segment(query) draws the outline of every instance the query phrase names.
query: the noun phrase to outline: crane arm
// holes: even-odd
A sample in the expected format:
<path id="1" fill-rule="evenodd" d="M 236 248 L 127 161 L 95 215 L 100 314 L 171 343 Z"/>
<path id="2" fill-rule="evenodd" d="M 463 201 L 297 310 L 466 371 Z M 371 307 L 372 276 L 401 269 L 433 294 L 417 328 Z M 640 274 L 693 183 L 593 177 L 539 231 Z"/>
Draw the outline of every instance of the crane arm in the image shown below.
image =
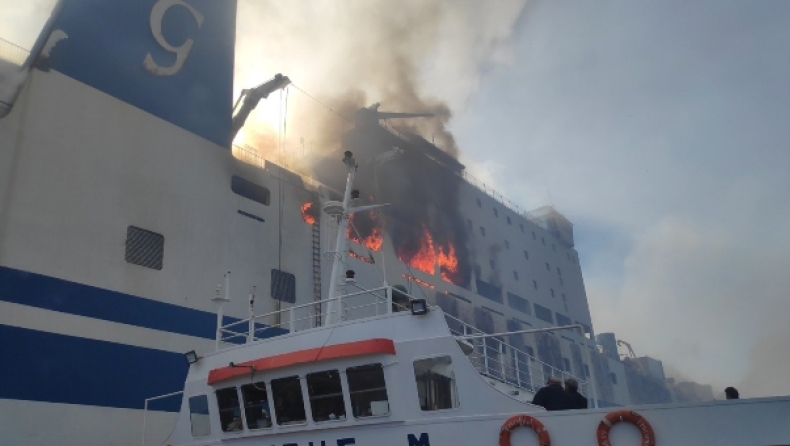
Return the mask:
<path id="1" fill-rule="evenodd" d="M 629 343 L 625 341 L 621 340 L 617 340 L 617 345 L 620 346 L 625 346 L 628 350 L 630 354 L 630 357 L 635 359 L 636 357 L 634 351 Z"/>
<path id="2" fill-rule="evenodd" d="M 270 80 L 254 88 L 242 90 L 240 95 L 234 106 L 234 112 L 238 106 L 238 111 L 233 115 L 232 124 L 231 143 L 239 131 L 244 125 L 249 115 L 255 108 L 261 99 L 266 98 L 274 91 L 284 88 L 292 82 L 288 77 L 278 73 Z M 240 101 L 242 103 L 240 108 L 239 106 Z"/>

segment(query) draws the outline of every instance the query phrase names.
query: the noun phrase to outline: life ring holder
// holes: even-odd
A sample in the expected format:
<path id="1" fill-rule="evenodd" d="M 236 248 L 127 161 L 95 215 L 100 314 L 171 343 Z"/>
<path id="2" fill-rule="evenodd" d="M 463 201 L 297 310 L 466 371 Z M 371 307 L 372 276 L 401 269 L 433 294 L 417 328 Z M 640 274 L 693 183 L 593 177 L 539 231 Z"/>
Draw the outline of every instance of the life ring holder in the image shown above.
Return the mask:
<path id="1" fill-rule="evenodd" d="M 621 410 L 608 413 L 602 420 L 598 426 L 596 434 L 598 446 L 611 446 L 609 439 L 609 433 L 612 426 L 621 422 L 627 422 L 636 426 L 639 430 L 641 434 L 641 441 L 640 446 L 655 446 L 655 435 L 651 425 L 646 419 L 636 412 L 628 410 Z"/>
<path id="2" fill-rule="evenodd" d="M 549 434 L 542 423 L 535 418 L 527 415 L 516 415 L 506 420 L 502 425 L 499 436 L 499 446 L 511 446 L 510 435 L 511 437 L 511 432 L 520 427 L 527 427 L 534 431 L 537 434 L 539 442 L 539 446 L 550 446 L 551 442 Z"/>

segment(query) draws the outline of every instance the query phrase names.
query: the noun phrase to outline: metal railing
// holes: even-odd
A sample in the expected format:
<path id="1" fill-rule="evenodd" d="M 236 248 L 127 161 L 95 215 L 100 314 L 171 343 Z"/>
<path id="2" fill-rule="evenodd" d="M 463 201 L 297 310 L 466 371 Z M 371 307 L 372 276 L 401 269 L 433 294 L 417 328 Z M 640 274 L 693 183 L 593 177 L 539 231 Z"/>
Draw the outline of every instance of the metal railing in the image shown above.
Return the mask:
<path id="1" fill-rule="evenodd" d="M 455 317 L 445 314 L 451 333 L 457 337 L 461 342 L 466 342 L 472 347 L 472 351 L 468 356 L 472 364 L 481 375 L 524 391 L 535 392 L 547 382 L 551 376 L 562 380 L 572 378 L 578 380 L 580 392 L 586 395 L 588 388 L 587 381 L 573 375 L 569 372 L 559 369 L 539 360 L 526 352 L 496 337 L 475 338 L 475 336 L 488 336 L 485 332 Z"/>
<path id="2" fill-rule="evenodd" d="M 318 327 L 318 321 L 331 319 L 341 321 L 357 320 L 391 313 L 393 308 L 392 295 L 392 287 L 387 286 L 367 290 L 363 289 L 331 299 L 326 299 L 293 306 L 244 319 L 218 327 L 217 332 L 218 345 L 228 344 L 235 345 L 245 342 L 253 342 L 268 337 L 266 332 L 277 328 L 286 329 L 291 333 Z M 335 311 L 329 311 L 329 302 L 337 302 Z"/>
<path id="3" fill-rule="evenodd" d="M 530 218 L 528 212 L 523 208 L 465 170 L 463 170 L 457 174 L 461 178 L 466 182 L 512 211 L 521 216 L 528 219 Z M 233 145 L 232 150 L 234 156 L 239 159 L 250 164 L 265 168 L 265 159 L 256 153 L 253 148 L 237 145 Z M 380 126 L 397 137 L 403 139 L 407 139 L 405 131 L 401 130 L 396 126 L 387 120 L 379 121 Z M 315 179 L 301 172 L 294 172 L 311 182 L 318 183 Z"/>
<path id="4" fill-rule="evenodd" d="M 144 403 L 143 415 L 142 438 L 142 446 L 146 446 L 147 417 L 149 402 L 163 399 L 183 394 L 183 391 L 179 391 L 144 399 Z"/>
<path id="5" fill-rule="evenodd" d="M 457 174 L 468 183 L 515 213 L 520 215 L 525 218 L 529 218 L 528 212 L 523 208 L 494 189 L 482 181 L 470 174 L 465 169 Z M 401 129 L 387 120 L 381 120 L 378 124 L 395 136 L 401 139 L 408 140 L 407 134 L 410 132 Z"/>
<path id="6" fill-rule="evenodd" d="M 231 148 L 232 155 L 239 160 L 245 163 L 258 167 L 262 169 L 266 169 L 266 163 L 269 162 L 276 165 L 281 168 L 298 175 L 304 183 L 316 188 L 317 188 L 323 185 L 316 179 L 302 171 L 299 171 L 292 168 L 286 168 L 278 164 L 274 161 L 271 161 L 257 153 L 253 147 L 245 145 L 239 145 L 233 144 Z"/>
<path id="7" fill-rule="evenodd" d="M 0 59 L 17 65 L 22 66 L 28 58 L 30 51 L 0 37 Z"/>
<path id="8" fill-rule="evenodd" d="M 525 218 L 530 219 L 527 211 L 485 183 L 464 170 L 459 175 L 468 183 L 515 213 Z"/>
<path id="9" fill-rule="evenodd" d="M 357 287 L 359 291 L 347 293 L 332 299 L 327 298 L 258 315 L 227 324 L 217 326 L 216 343 L 218 350 L 227 345 L 231 346 L 263 340 L 274 328 L 286 329 L 291 333 L 319 327 L 321 321 L 334 320 L 340 323 L 388 314 L 408 307 L 393 302 L 391 285 L 366 290 L 353 283 L 345 285 Z M 551 376 L 559 379 L 574 378 L 579 382 L 579 391 L 587 395 L 588 381 L 577 377 L 568 371 L 559 369 L 538 359 L 524 351 L 506 342 L 499 336 L 488 334 L 474 326 L 445 313 L 450 332 L 461 342 L 465 342 L 471 349 L 468 358 L 477 371 L 483 376 L 521 390 L 535 393 Z M 413 300 L 413 296 L 405 295 L 409 300 Z M 544 329 L 551 330 L 564 327 Z"/>

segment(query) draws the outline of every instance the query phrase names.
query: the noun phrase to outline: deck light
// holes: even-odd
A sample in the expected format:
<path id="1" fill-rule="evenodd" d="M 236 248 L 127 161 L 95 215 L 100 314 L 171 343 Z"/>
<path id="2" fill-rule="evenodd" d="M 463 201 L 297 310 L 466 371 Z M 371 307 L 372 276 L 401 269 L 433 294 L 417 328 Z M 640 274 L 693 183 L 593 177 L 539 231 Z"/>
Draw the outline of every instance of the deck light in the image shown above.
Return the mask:
<path id="1" fill-rule="evenodd" d="M 353 283 L 356 281 L 355 278 L 355 271 L 351 270 L 347 270 L 345 274 L 346 276 L 345 281 L 348 283 Z"/>
<path id="2" fill-rule="evenodd" d="M 199 358 L 195 351 L 193 350 L 186 353 L 185 354 L 186 359 L 190 365 L 197 362 Z"/>
<path id="3" fill-rule="evenodd" d="M 411 314 L 416 315 L 425 315 L 428 311 L 427 303 L 425 299 L 414 299 L 410 301 Z"/>

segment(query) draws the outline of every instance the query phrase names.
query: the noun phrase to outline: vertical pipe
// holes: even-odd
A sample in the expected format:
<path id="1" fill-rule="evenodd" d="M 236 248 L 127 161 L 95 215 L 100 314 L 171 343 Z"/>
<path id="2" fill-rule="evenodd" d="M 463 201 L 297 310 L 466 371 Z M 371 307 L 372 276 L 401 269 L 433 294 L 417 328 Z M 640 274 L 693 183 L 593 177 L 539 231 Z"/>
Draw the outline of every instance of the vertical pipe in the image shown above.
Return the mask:
<path id="1" fill-rule="evenodd" d="M 142 446 L 145 446 L 146 440 L 146 431 L 147 413 L 147 409 L 149 400 L 147 398 L 144 402 L 143 423 L 142 442 Z"/>
<path id="2" fill-rule="evenodd" d="M 255 289 L 254 285 L 252 291 L 249 297 L 249 319 L 248 330 L 247 343 L 254 342 L 255 338 L 254 339 L 255 330 L 254 311 Z"/>
<path id="3" fill-rule="evenodd" d="M 588 384 L 591 390 L 591 396 L 593 401 L 592 408 L 596 408 L 600 406 L 598 406 L 597 387 L 595 379 L 593 357 L 593 351 L 589 347 L 585 345 L 586 350 L 587 349 L 589 364 L 589 373 Z"/>
<path id="4" fill-rule="evenodd" d="M 218 303 L 217 318 L 217 327 L 215 339 L 215 351 L 219 351 L 220 342 L 222 335 L 222 330 L 223 310 L 223 306 L 221 302 Z"/>

